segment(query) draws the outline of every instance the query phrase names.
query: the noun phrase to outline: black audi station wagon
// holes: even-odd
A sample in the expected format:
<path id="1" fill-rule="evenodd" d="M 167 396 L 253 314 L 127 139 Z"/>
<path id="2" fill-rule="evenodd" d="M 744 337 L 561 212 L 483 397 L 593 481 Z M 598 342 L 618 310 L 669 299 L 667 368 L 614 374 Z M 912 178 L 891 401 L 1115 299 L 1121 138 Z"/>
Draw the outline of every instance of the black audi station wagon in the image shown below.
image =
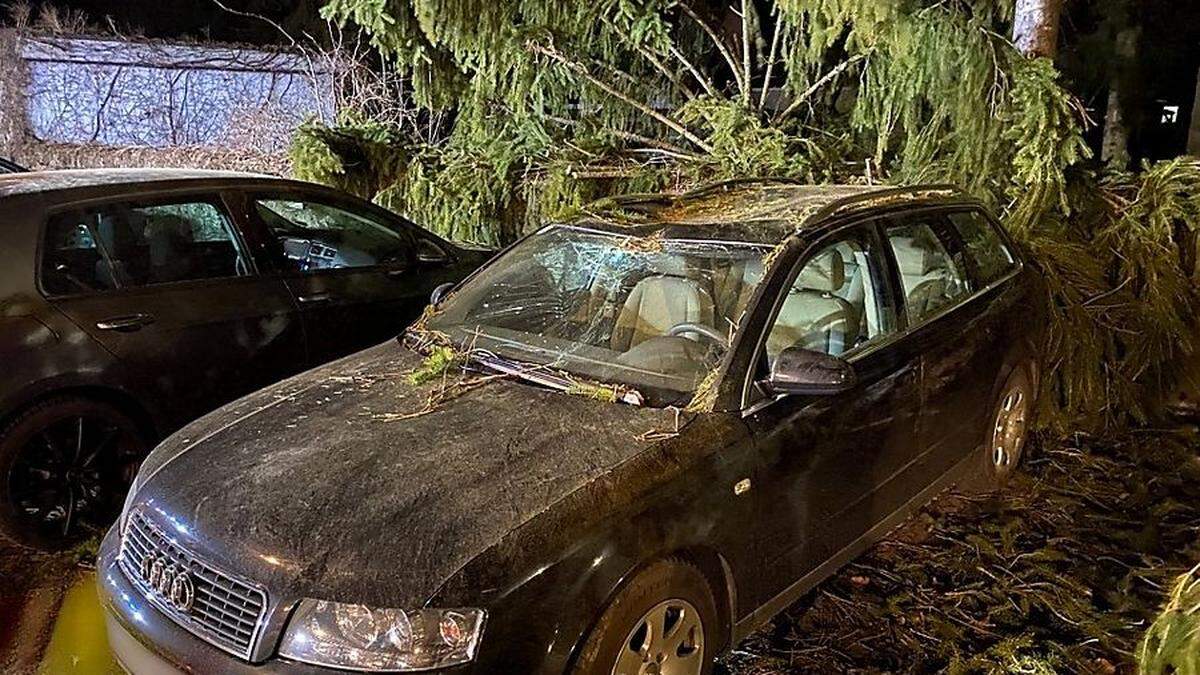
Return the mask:
<path id="1" fill-rule="evenodd" d="M 422 311 L 433 287 L 465 277 L 487 258 L 485 253 L 461 249 L 379 207 L 328 187 L 270 177 L 228 172 L 154 169 L 40 171 L 0 176 L 0 249 L 6 260 L 0 268 L 0 466 L 0 535 L 28 544 L 55 548 L 105 531 L 119 512 L 126 487 L 154 441 L 223 403 L 286 377 L 397 335 Z"/>
<path id="2" fill-rule="evenodd" d="M 284 381 L 220 409 L 168 438 L 143 463 L 120 519 L 103 542 L 97 573 L 111 644 L 122 664 L 133 673 L 175 671 L 236 673 L 357 671 L 509 673 L 708 673 L 718 655 L 859 553 L 955 479 L 1003 482 L 1019 462 L 1037 388 L 1043 288 L 1012 242 L 980 205 L 945 188 L 818 187 L 748 180 L 675 196 L 630 197 L 581 221 L 548 226 L 521 240 L 436 302 L 405 336 Z"/>

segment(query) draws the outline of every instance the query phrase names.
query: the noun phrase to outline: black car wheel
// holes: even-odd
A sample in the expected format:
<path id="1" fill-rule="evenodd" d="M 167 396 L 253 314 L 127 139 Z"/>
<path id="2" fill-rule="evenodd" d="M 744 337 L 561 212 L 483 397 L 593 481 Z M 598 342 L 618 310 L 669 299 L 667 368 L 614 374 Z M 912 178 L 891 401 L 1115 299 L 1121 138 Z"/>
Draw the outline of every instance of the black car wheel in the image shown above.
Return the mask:
<path id="1" fill-rule="evenodd" d="M 709 675 L 713 666 L 712 646 L 716 643 L 717 615 L 713 595 L 703 574 L 691 564 L 677 559 L 666 559 L 649 565 L 623 588 L 604 611 L 589 635 L 573 672 L 579 675 Z"/>
<path id="2" fill-rule="evenodd" d="M 988 441 L 985 449 L 987 474 L 993 487 L 1004 487 L 1019 466 L 1023 458 L 1027 439 L 1032 424 L 1036 400 L 1036 389 L 1028 367 L 1016 367 L 1001 390 L 990 418 L 991 424 L 988 430 Z"/>
<path id="3" fill-rule="evenodd" d="M 0 534 L 20 544 L 47 549 L 63 548 L 90 535 L 102 532 L 118 514 L 125 494 L 147 449 L 147 444 L 132 421 L 113 406 L 101 402 L 72 397 L 54 399 L 35 405 L 12 420 L 0 435 Z"/>

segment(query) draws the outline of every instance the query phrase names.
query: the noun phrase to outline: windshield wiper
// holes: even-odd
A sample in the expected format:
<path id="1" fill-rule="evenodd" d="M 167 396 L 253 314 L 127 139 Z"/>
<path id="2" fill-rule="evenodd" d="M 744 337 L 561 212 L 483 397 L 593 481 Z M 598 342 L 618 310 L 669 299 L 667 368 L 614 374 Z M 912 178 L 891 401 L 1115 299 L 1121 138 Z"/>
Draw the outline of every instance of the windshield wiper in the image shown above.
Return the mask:
<path id="1" fill-rule="evenodd" d="M 468 352 L 467 360 L 496 372 L 513 376 L 532 383 L 552 389 L 565 392 L 577 390 L 581 386 L 579 381 L 563 375 L 546 365 L 533 364 L 502 358 L 487 350 L 478 349 Z M 640 393 L 632 388 L 600 384 L 594 386 L 612 390 L 617 401 L 639 406 L 644 403 L 644 399 Z"/>

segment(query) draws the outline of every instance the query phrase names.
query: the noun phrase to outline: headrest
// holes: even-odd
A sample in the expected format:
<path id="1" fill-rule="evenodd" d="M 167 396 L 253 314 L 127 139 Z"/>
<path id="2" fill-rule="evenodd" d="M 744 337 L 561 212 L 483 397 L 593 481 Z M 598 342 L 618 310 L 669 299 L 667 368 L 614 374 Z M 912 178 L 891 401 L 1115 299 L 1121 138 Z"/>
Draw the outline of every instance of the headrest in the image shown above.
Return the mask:
<path id="1" fill-rule="evenodd" d="M 832 249 L 821 253 L 809 260 L 799 274 L 796 281 L 795 286 L 804 289 L 825 292 L 835 292 L 841 289 L 845 281 L 845 271 L 844 260 L 840 252 Z"/>

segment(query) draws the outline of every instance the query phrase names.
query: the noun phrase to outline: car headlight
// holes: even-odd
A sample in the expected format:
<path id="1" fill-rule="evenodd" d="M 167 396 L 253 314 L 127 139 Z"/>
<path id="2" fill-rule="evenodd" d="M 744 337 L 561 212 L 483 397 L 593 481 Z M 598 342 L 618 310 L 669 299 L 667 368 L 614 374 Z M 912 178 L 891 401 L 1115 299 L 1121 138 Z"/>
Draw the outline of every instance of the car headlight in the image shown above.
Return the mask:
<path id="1" fill-rule="evenodd" d="M 307 599 L 301 601 L 288 626 L 279 653 L 283 657 L 310 664 L 360 670 L 418 671 L 467 663 L 475 657 L 486 613 L 479 609 L 428 609 L 408 610 L 371 608 L 361 605 Z"/>

